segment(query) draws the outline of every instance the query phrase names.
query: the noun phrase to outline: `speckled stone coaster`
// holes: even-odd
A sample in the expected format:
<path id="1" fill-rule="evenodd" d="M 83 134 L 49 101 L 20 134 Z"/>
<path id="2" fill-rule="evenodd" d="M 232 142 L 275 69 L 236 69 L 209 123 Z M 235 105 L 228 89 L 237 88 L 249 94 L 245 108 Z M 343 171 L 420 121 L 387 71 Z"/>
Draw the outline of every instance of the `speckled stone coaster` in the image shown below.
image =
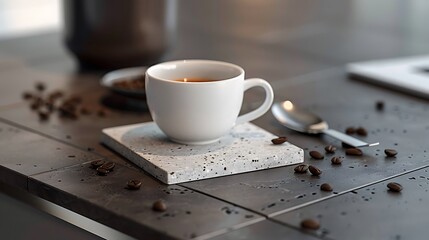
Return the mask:
<path id="1" fill-rule="evenodd" d="M 172 184 L 254 171 L 300 163 L 305 159 L 303 150 L 287 142 L 280 145 L 273 145 L 270 140 L 276 136 L 250 123 L 238 125 L 226 136 L 216 143 L 208 145 L 196 146 L 178 144 L 170 141 L 153 122 L 144 123 L 103 129 L 101 141 L 106 145 L 134 163 L 161 181 L 167 184 Z"/>

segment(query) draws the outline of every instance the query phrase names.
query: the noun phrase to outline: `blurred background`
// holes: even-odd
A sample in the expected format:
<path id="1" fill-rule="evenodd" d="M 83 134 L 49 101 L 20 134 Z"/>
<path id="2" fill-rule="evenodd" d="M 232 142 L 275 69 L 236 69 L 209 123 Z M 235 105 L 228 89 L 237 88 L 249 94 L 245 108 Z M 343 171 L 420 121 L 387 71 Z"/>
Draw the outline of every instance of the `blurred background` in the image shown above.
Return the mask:
<path id="1" fill-rule="evenodd" d="M 234 62 L 245 67 L 250 75 L 263 73 L 266 77 L 276 80 L 350 62 L 428 53 L 429 29 L 427 28 L 429 4 L 426 0 L 407 1 L 393 0 L 350 0 L 346 1 L 328 0 L 317 2 L 307 0 L 299 1 L 288 1 L 270 0 L 266 1 L 224 0 L 201 3 L 195 0 L 188 1 L 166 1 L 170 12 L 165 12 L 174 23 L 174 33 L 169 40 L 173 41 L 170 48 L 166 49 L 163 58 L 156 59 L 152 62 L 168 59 L 195 58 L 208 58 Z M 46 41 L 31 42 L 29 38 L 26 43 L 29 49 L 34 49 L 34 45 L 51 46 L 52 51 L 42 54 L 25 49 L 5 48 L 0 49 L 0 58 L 10 55 L 17 59 L 20 55 L 36 66 L 43 65 L 39 59 L 32 63 L 32 56 L 37 55 L 44 60 L 57 58 L 64 62 L 71 59 L 63 46 L 64 38 L 62 1 L 56 0 L 0 0 L 0 39 L 10 39 L 38 34 L 46 36 Z M 148 9 L 142 3 L 141 10 L 137 9 L 131 14 L 137 16 L 147 14 Z M 279 68 L 265 63 L 269 61 L 283 64 L 285 68 Z M 102 1 L 92 1 L 101 5 Z M 76 17 L 85 13 L 76 13 Z M 127 3 L 133 5 L 133 1 Z"/>
<path id="2" fill-rule="evenodd" d="M 0 39 L 20 37 L 46 32 L 59 31 L 62 25 L 61 2 L 60 0 L 37 0 L 33 1 L 23 0 L 0 0 Z"/>

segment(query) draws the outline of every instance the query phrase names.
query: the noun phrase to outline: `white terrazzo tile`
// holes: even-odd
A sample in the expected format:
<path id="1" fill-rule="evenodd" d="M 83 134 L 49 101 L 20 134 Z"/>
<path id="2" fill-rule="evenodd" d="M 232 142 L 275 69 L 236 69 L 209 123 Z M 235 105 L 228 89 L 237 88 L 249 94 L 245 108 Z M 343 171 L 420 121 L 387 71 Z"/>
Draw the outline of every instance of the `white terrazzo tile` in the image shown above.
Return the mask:
<path id="1" fill-rule="evenodd" d="M 183 145 L 169 141 L 154 122 L 144 123 L 103 129 L 101 139 L 103 143 L 140 167 L 161 181 L 167 184 L 172 184 L 204 179 L 241 173 L 283 166 L 304 162 L 304 151 L 297 147 L 287 142 L 281 145 L 273 145 L 270 140 L 276 136 L 250 123 L 241 124 L 235 127 L 230 134 L 224 137 L 218 142 L 213 144 L 200 146 Z"/>

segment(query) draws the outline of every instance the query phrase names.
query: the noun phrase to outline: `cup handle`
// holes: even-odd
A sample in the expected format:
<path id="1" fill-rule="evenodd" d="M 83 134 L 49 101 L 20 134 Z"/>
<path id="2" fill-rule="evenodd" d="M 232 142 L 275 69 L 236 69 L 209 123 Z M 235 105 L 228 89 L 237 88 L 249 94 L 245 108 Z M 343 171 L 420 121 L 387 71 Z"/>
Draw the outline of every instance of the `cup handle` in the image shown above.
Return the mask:
<path id="1" fill-rule="evenodd" d="M 237 118 L 236 124 L 240 124 L 242 123 L 251 121 L 261 116 L 269 110 L 273 102 L 274 96 L 273 90 L 270 84 L 266 81 L 262 79 L 256 78 L 251 78 L 253 79 L 248 79 L 244 81 L 244 90 L 242 91 L 246 91 L 251 88 L 256 87 L 262 87 L 265 91 L 266 94 L 265 99 L 261 106 L 256 109 L 252 111 L 242 115 Z"/>

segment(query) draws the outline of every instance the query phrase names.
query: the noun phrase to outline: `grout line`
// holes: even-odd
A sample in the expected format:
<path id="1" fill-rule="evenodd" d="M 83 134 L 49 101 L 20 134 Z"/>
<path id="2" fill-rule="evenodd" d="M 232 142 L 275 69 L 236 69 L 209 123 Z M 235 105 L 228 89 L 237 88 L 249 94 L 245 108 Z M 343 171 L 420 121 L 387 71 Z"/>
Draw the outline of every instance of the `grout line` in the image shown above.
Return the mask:
<path id="1" fill-rule="evenodd" d="M 300 232 L 301 233 L 311 235 L 319 238 L 321 237 L 307 232 L 304 232 L 300 229 L 289 225 L 274 219 L 272 219 L 267 215 L 263 214 L 251 209 L 237 204 L 210 194 L 206 193 L 194 188 L 185 186 L 181 184 L 177 184 L 180 186 L 210 197 L 244 209 L 258 215 L 262 217 L 261 219 L 257 219 L 248 222 L 235 225 L 235 226 L 210 233 L 198 237 L 195 239 L 199 240 L 211 238 L 230 232 L 237 230 L 241 228 L 245 227 L 261 222 L 265 220 L 271 221 L 277 223 L 281 223 L 280 225 L 291 228 Z M 331 240 L 328 238 L 323 238 L 326 239 Z"/>
<path id="2" fill-rule="evenodd" d="M 234 226 L 222 229 L 212 232 L 193 238 L 196 240 L 204 240 L 212 238 L 220 235 L 225 234 L 229 232 L 234 231 L 247 226 L 260 222 L 265 220 L 267 219 L 263 218 L 261 219 L 256 219 L 243 223 L 235 225 Z"/>
<path id="3" fill-rule="evenodd" d="M 45 173 L 62 169 L 76 166 L 88 163 L 99 158 L 103 159 L 107 159 L 107 157 L 98 153 L 95 151 L 88 151 L 82 147 L 72 144 L 68 142 L 51 136 L 37 131 L 30 128 L 10 121 L 0 117 L 0 122 L 13 126 L 40 136 L 45 137 L 51 140 L 53 140 L 78 149 L 85 152 L 85 153 L 92 154 L 98 157 L 92 160 L 86 161 L 82 161 L 82 162 L 70 165 L 44 171 L 34 174 L 26 176 L 28 177 L 34 176 L 36 175 Z M 120 163 L 115 163 L 118 164 Z"/>
<path id="4" fill-rule="evenodd" d="M 321 236 L 316 233 L 317 232 L 310 231 L 306 231 L 300 228 L 290 224 L 280 221 L 276 219 L 268 218 L 267 220 L 281 225 L 287 227 L 291 228 L 304 234 L 307 234 L 320 239 L 329 240 L 333 240 L 335 239 L 331 238 L 325 236 Z"/>
<path id="5" fill-rule="evenodd" d="M 316 237 L 330 240 L 331 239 L 324 236 L 319 236 L 315 234 L 304 232 L 299 228 L 295 226 L 281 221 L 274 218 L 275 217 L 285 213 L 291 212 L 320 202 L 329 200 L 332 198 L 342 195 L 348 194 L 352 191 L 364 188 L 385 181 L 429 167 L 429 164 L 405 172 L 390 176 L 380 180 L 375 181 L 353 188 L 322 198 L 292 207 L 269 214 L 264 214 L 257 211 L 249 208 L 218 197 L 191 187 L 188 187 L 181 184 L 177 184 L 180 186 L 208 196 L 213 198 L 241 208 L 256 214 L 264 218 L 259 221 L 257 221 L 243 224 L 239 224 L 231 228 L 224 229 L 219 231 L 200 236 L 200 237 L 196 239 L 208 239 L 204 237 L 213 237 L 232 231 L 257 223 L 261 221 L 266 220 L 274 222 L 293 229 L 298 231 L 304 234 L 308 234 Z"/>
<path id="6" fill-rule="evenodd" d="M 232 202 L 210 194 L 202 191 L 198 189 L 195 189 L 191 187 L 186 186 L 180 183 L 177 185 L 188 189 L 198 193 L 203 194 L 207 196 L 209 196 L 213 198 L 229 204 L 236 206 L 253 213 L 264 218 L 268 218 L 268 215 L 263 214 L 256 211 L 252 209 L 248 208 L 244 206 L 242 206 Z"/>
<path id="7" fill-rule="evenodd" d="M 102 158 L 106 158 L 107 157 L 95 151 L 89 151 L 84 147 L 77 145 L 74 144 L 69 142 L 49 135 L 38 131 L 28 127 L 11 121 L 0 117 L 0 122 L 7 124 L 20 129 L 23 130 L 30 132 L 37 135 L 42 136 L 51 140 L 53 140 L 78 149 L 83 151 L 87 153 L 97 155 L 97 156 Z"/>
<path id="8" fill-rule="evenodd" d="M 0 183 L 0 192 L 7 194 L 7 195 L 40 211 L 55 217 L 58 219 L 97 236 L 107 239 L 128 240 L 136 239 L 120 231 L 98 222 L 66 208 L 42 198 L 34 194 L 27 191 L 22 193 L 21 189 L 17 190 L 4 183 Z"/>
<path id="9" fill-rule="evenodd" d="M 88 164 L 93 161 L 99 159 L 95 159 L 93 160 L 85 161 L 78 163 L 61 167 L 40 172 L 29 175 L 27 175 L 27 186 L 28 184 L 28 179 L 30 178 L 34 179 L 33 177 L 46 173 L 52 172 L 65 169 L 72 168 L 78 166 L 85 165 L 83 164 Z M 118 163 L 114 163 L 119 165 L 121 165 Z"/>
<path id="10" fill-rule="evenodd" d="M 353 188 L 340 192 L 337 194 L 333 194 L 329 196 L 315 200 L 286 209 L 269 214 L 268 213 L 268 218 L 272 218 L 285 213 L 289 212 L 318 203 L 324 201 L 325 201 L 338 196 L 348 194 L 352 191 L 353 191 L 367 187 L 376 184 L 395 178 L 400 176 L 420 170 L 429 167 L 429 164 L 397 174 L 378 180 Z"/>
<path id="11" fill-rule="evenodd" d="M 178 186 L 191 190 L 220 201 L 230 204 L 234 206 L 239 207 L 256 215 L 260 217 L 260 220 L 258 219 L 253 220 L 249 220 L 249 222 L 238 224 L 230 228 L 222 229 L 227 231 L 224 232 L 221 230 L 204 235 L 203 236 L 209 235 L 207 236 L 210 237 L 210 238 L 228 232 L 228 229 L 231 229 L 236 230 L 243 227 L 262 221 L 267 219 L 268 216 L 251 209 L 237 204 L 210 194 L 201 191 L 197 189 L 192 188 L 179 183 Z M 260 221 L 256 221 L 257 220 L 258 220 Z M 206 238 L 201 238 L 204 239 Z"/>

